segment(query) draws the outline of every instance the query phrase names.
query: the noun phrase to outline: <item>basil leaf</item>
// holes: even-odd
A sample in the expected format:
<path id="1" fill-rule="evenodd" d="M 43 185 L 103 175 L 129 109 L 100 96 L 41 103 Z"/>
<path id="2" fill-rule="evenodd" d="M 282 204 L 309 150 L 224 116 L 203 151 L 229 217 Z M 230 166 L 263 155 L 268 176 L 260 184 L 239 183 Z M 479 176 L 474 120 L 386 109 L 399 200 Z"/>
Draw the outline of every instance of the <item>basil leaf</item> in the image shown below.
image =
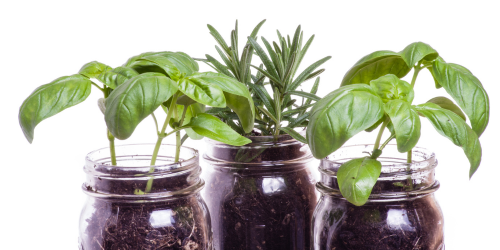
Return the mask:
<path id="1" fill-rule="evenodd" d="M 435 60 L 433 64 L 432 70 L 436 80 L 452 97 L 464 111 L 469 118 L 473 129 L 479 137 L 483 133 L 489 121 L 489 98 L 480 81 L 466 69 L 460 65 L 448 63 L 443 61 Z"/>
<path id="2" fill-rule="evenodd" d="M 437 51 L 435 50 L 429 45 L 425 43 L 421 42 L 416 42 L 411 44 L 406 47 L 400 52 L 399 53 L 403 59 L 406 63 L 408 67 L 412 68 L 419 62 L 423 59 L 427 61 L 432 61 L 436 59 L 439 55 Z"/>
<path id="3" fill-rule="evenodd" d="M 319 159 L 327 156 L 338 149 L 349 139 L 356 134 L 370 127 L 383 117 L 384 113 L 382 100 L 380 98 L 371 87 L 365 84 L 355 84 L 342 87 L 332 92 L 317 102 L 311 110 L 309 124 L 307 128 L 307 141 L 314 156 Z"/>
<path id="4" fill-rule="evenodd" d="M 177 81 L 182 77 L 181 72 L 168 58 L 162 56 L 156 55 L 149 55 L 151 56 L 146 56 L 141 58 L 135 63 L 130 66 L 140 72 L 141 68 L 137 68 L 138 66 L 142 67 L 146 67 L 147 70 L 150 66 L 154 67 L 158 67 L 161 68 L 168 77 L 175 81 Z M 154 72 L 158 72 L 158 70 L 153 68 L 151 68 L 153 73 Z M 158 73 L 162 73 L 164 72 L 160 72 Z"/>
<path id="5" fill-rule="evenodd" d="M 105 98 L 99 98 L 98 101 L 98 106 L 103 115 L 105 114 Z"/>
<path id="6" fill-rule="evenodd" d="M 480 143 L 477 135 L 465 122 L 462 118 L 453 112 L 442 108 L 435 104 L 431 103 L 425 103 L 414 107 L 416 110 L 429 119 L 432 124 L 439 133 L 452 141 L 456 145 L 463 149 L 470 163 L 469 177 L 471 177 L 476 171 L 480 164 L 482 152 Z"/>
<path id="7" fill-rule="evenodd" d="M 91 89 L 91 82 L 87 77 L 77 74 L 74 75 L 61 77 L 47 84 L 41 86 L 36 89 L 30 95 L 22 104 L 19 111 L 19 123 L 27 140 L 32 143 L 34 136 L 34 128 L 42 121 L 66 109 L 82 102 L 90 95 Z"/>
<path id="8" fill-rule="evenodd" d="M 345 75 L 342 81 L 341 86 L 352 84 L 361 83 L 369 84 L 370 81 L 388 74 L 395 74 L 399 79 L 407 75 L 411 69 L 406 63 L 399 53 L 388 51 L 377 51 L 366 56 L 359 60 Z"/>
<path id="9" fill-rule="evenodd" d="M 337 174 L 337 178 L 341 194 L 351 203 L 357 206 L 361 206 L 366 203 L 377 180 L 380 175 L 382 167 L 381 163 L 379 161 L 366 157 L 351 160 L 342 164 L 338 170 Z"/>
<path id="10" fill-rule="evenodd" d="M 108 128 L 115 137 L 122 140 L 130 137 L 137 126 L 141 121 L 152 113 L 164 102 L 168 100 L 171 96 L 177 92 L 177 86 L 175 82 L 162 74 L 156 73 L 145 73 L 132 78 L 116 88 L 106 100 L 105 120 Z"/>
<path id="11" fill-rule="evenodd" d="M 191 127 L 193 131 L 202 136 L 208 137 L 208 138 L 231 145 L 237 146 L 241 146 L 246 144 L 251 143 L 251 140 L 240 135 L 229 127 L 228 125 L 221 121 L 217 118 L 211 115 L 203 113 L 201 113 L 192 118 L 189 124 L 186 125 L 186 127 Z"/>
<path id="12" fill-rule="evenodd" d="M 226 107 L 226 100 L 223 92 L 219 86 L 211 84 L 207 82 L 202 79 L 190 77 L 186 77 L 179 80 L 178 85 L 179 90 L 184 94 L 199 103 L 210 106 L 215 107 Z"/>
<path id="13" fill-rule="evenodd" d="M 409 102 L 407 103 L 412 103 L 414 96 L 414 91 L 410 84 L 405 81 L 401 80 L 396 76 L 392 74 L 389 74 L 378 78 L 378 79 L 370 81 L 370 85 L 377 93 L 381 98 L 384 103 L 386 103 L 391 100 L 403 100 Z"/>
<path id="14" fill-rule="evenodd" d="M 390 118 L 393 126 L 396 137 L 398 151 L 402 153 L 410 151 L 414 147 L 415 147 L 420 137 L 420 132 L 421 126 L 420 119 L 418 114 L 411 106 L 408 102 L 401 100 L 392 100 L 387 102 L 384 107 L 385 111 Z"/>
<path id="15" fill-rule="evenodd" d="M 83 75 L 89 78 L 95 78 L 104 72 L 106 72 L 112 69 L 112 68 L 102 63 L 95 61 L 93 61 L 86 64 L 79 70 L 79 74 Z"/>
<path id="16" fill-rule="evenodd" d="M 428 103 L 432 103 L 436 104 L 442 108 L 445 109 L 449 110 L 460 116 L 464 121 L 466 121 L 466 117 L 465 115 L 459 107 L 449 99 L 445 97 L 440 97 L 435 97 L 426 102 Z"/>
<path id="17" fill-rule="evenodd" d="M 183 123 L 181 126 L 186 126 L 190 122 L 192 118 L 205 111 L 205 106 L 201 104 L 197 103 L 193 103 L 193 104 L 188 105 Z M 203 138 L 204 137 L 200 135 L 193 131 L 193 129 L 187 126 L 184 130 L 191 139 L 195 140 L 199 140 Z M 184 105 L 177 105 L 177 111 L 180 117 L 184 110 Z M 175 119 L 171 119 L 169 123 L 170 123 L 171 127 Z M 168 109 L 169 108 L 167 108 L 162 105 L 162 107 L 167 113 Z"/>
<path id="18" fill-rule="evenodd" d="M 191 79 L 196 79 L 219 87 L 223 91 L 227 106 L 233 110 L 238 116 L 244 131 L 249 134 L 253 130 L 255 117 L 255 110 L 253 100 L 250 93 L 245 85 L 235 79 L 219 73 L 205 72 L 207 73 L 196 73 L 189 77 Z"/>
<path id="19" fill-rule="evenodd" d="M 116 68 L 102 73 L 98 76 L 96 78 L 104 84 L 109 87 L 113 89 L 122 84 L 129 79 L 135 76 L 139 75 L 139 73 L 133 69 L 132 68 L 122 67 L 118 67 Z"/>

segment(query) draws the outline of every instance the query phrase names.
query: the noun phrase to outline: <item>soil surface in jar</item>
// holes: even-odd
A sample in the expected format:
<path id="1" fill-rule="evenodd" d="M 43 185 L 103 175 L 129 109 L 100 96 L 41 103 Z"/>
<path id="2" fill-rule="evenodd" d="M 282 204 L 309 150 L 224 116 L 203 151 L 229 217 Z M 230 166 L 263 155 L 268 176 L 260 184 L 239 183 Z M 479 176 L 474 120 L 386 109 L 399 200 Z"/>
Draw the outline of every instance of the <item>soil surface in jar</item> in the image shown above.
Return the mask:
<path id="1" fill-rule="evenodd" d="M 197 225 L 201 222 L 206 223 L 205 212 L 200 204 L 199 195 L 193 195 L 169 201 L 149 202 L 125 202 L 95 198 L 93 206 L 95 210 L 91 217 L 87 219 L 86 236 L 87 240 L 81 248 L 83 250 L 171 250 L 177 249 L 188 250 L 201 249 L 199 250 L 211 249 L 207 235 L 211 235 L 207 230 L 206 225 Z M 123 193 L 129 194 L 130 188 L 136 184 L 123 182 Z M 115 192 L 120 193 L 120 183 L 113 183 Z M 175 185 L 176 180 L 171 180 L 171 184 Z M 180 187 L 183 183 L 178 183 Z"/>
<path id="2" fill-rule="evenodd" d="M 232 168 L 217 168 L 213 174 L 209 177 L 205 189 L 205 198 L 209 207 L 212 219 L 212 225 L 214 232 L 214 247 L 221 250 L 310 250 L 311 219 L 316 203 L 315 185 L 310 180 L 310 172 L 306 169 L 306 165 L 294 166 L 273 166 L 266 169 L 241 170 L 244 166 L 232 165 Z M 294 151 L 285 151 L 272 148 L 264 151 L 244 152 L 237 150 L 228 150 L 224 152 L 233 156 L 223 158 L 234 158 L 240 161 L 246 156 L 251 161 L 269 161 L 287 158 L 293 158 Z"/>
<path id="3" fill-rule="evenodd" d="M 438 250 L 444 249 L 443 225 L 443 219 L 439 208 L 435 202 L 432 195 L 423 198 L 407 201 L 384 203 L 369 203 L 361 207 L 357 207 L 349 203 L 330 210 L 323 214 L 323 218 L 316 218 L 316 220 L 323 219 L 323 227 L 320 237 L 320 249 L 325 250 Z"/>

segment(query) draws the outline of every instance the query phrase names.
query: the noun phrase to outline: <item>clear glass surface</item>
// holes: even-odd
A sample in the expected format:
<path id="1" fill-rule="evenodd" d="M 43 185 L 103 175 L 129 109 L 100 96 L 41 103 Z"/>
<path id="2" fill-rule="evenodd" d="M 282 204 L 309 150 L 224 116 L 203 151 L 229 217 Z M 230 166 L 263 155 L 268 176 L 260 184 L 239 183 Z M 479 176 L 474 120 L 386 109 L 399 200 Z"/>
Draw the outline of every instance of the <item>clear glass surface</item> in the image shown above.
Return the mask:
<path id="1" fill-rule="evenodd" d="M 307 146 L 295 140 L 286 134 L 277 138 L 266 136 L 249 137 L 253 143 L 240 147 L 236 147 L 224 144 L 211 140 L 207 140 L 208 146 L 204 159 L 207 165 L 203 170 L 208 171 L 207 186 L 203 191 L 203 195 L 211 212 L 212 223 L 214 234 L 214 248 L 221 250 L 254 250 L 290 250 L 309 249 L 312 214 L 317 200 L 314 188 L 314 181 L 310 171 L 312 156 Z"/>
<path id="2" fill-rule="evenodd" d="M 212 237 L 210 216 L 205 203 L 198 192 L 203 188 L 204 183 L 200 176 L 199 156 L 196 150 L 185 147 L 181 148 L 180 162 L 174 164 L 175 145 L 161 145 L 156 166 L 149 166 L 154 144 L 121 145 L 116 147 L 117 159 L 117 165 L 112 167 L 108 148 L 97 150 L 87 155 L 84 170 L 87 175 L 86 181 L 82 188 L 88 196 L 80 217 L 80 250 L 93 250 L 180 249 L 212 249 Z M 151 192 L 147 193 L 139 193 L 144 190 L 152 179 Z"/>
<path id="3" fill-rule="evenodd" d="M 440 250 L 444 249 L 443 215 L 433 193 L 439 188 L 439 183 L 435 179 L 435 169 L 437 161 L 433 153 L 422 148 L 414 148 L 412 155 L 413 163 L 406 163 L 406 154 L 397 153 L 396 145 L 388 145 L 379 159 L 382 163 L 382 172 L 367 203 L 362 206 L 355 206 L 345 200 L 340 193 L 336 176 L 337 171 L 341 164 L 351 159 L 361 157 L 372 150 L 373 145 L 356 145 L 344 147 L 322 160 L 319 169 L 321 173 L 321 182 L 317 182 L 317 189 L 322 193 L 313 216 L 313 229 L 312 234 L 315 250 L 366 250 L 371 249 L 418 250 Z"/>

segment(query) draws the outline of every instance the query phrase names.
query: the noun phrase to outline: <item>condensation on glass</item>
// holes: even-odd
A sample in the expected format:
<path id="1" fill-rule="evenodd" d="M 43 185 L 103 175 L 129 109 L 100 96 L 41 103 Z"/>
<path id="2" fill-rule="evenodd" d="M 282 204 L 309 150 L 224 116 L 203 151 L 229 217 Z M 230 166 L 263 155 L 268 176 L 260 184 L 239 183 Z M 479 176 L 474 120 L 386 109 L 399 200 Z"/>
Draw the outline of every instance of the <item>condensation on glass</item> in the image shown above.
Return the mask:
<path id="1" fill-rule="evenodd" d="M 155 144 L 140 144 L 138 145 L 126 145 L 116 147 L 117 159 L 117 167 L 110 164 L 109 148 L 105 148 L 91 152 L 87 155 L 84 170 L 87 176 L 82 188 L 88 197 L 81 214 L 79 229 L 79 245 L 81 250 L 150 249 L 212 249 L 212 236 L 209 213 L 205 203 L 199 193 L 204 186 L 204 182 L 200 177 L 199 155 L 196 150 L 185 147 L 181 147 L 180 162 L 174 164 L 173 157 L 175 146 L 162 144 L 155 167 L 149 166 Z M 148 183 L 152 184 L 150 192 L 145 193 Z"/>
<path id="2" fill-rule="evenodd" d="M 444 250 L 443 215 L 433 193 L 439 188 L 439 183 L 435 178 L 435 169 L 437 162 L 434 153 L 422 148 L 414 148 L 412 155 L 413 163 L 406 163 L 406 154 L 397 153 L 396 145 L 388 145 L 383 151 L 383 155 L 377 159 L 382 162 L 382 172 L 367 203 L 362 206 L 355 206 L 345 200 L 340 193 L 336 176 L 337 171 L 341 164 L 351 159 L 362 157 L 372 150 L 373 145 L 357 145 L 343 147 L 321 161 L 319 169 L 321 173 L 321 181 L 317 183 L 317 189 L 322 193 L 313 216 L 313 229 L 312 234 L 315 250 L 338 250 L 351 249 L 362 250 L 366 249 L 423 250 Z"/>
<path id="3" fill-rule="evenodd" d="M 287 135 L 282 135 L 276 139 L 271 136 L 263 136 L 249 137 L 253 143 L 238 147 L 232 146 L 207 139 L 208 146 L 204 159 L 207 164 L 203 171 L 208 171 L 207 184 L 203 194 L 211 213 L 215 249 L 224 250 L 268 249 L 279 250 L 309 249 L 312 213 L 316 204 L 316 197 L 313 178 L 310 171 L 312 156 L 308 147 Z"/>

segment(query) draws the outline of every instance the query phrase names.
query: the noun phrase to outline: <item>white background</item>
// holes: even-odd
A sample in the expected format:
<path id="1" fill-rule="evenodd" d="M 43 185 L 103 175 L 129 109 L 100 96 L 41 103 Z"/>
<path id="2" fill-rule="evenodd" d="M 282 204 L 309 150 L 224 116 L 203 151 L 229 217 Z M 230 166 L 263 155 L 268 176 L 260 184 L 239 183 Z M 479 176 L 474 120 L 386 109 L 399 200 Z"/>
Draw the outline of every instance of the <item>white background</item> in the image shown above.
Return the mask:
<path id="1" fill-rule="evenodd" d="M 499 63 L 499 8 L 490 2 L 472 1 L 465 3 L 454 1 L 375 1 L 343 3 L 303 1 L 111 1 L 2 1 L 0 8 L 0 25 L 1 115 L 0 174 L 1 178 L 0 225 L 0 249 L 77 249 L 78 217 L 86 196 L 80 191 L 84 176 L 82 169 L 85 155 L 92 150 L 107 146 L 103 117 L 96 104 L 101 94 L 95 89 L 85 102 L 44 121 L 36 128 L 34 141 L 31 146 L 24 137 L 17 120 L 18 109 L 24 99 L 37 87 L 61 76 L 77 73 L 81 65 L 96 59 L 113 67 L 119 66 L 132 56 L 147 51 L 183 51 L 194 57 L 202 57 L 206 54 L 216 55 L 215 42 L 209 34 L 206 24 L 211 23 L 228 39 L 236 18 L 240 23 L 240 41 L 244 39 L 261 19 L 268 19 L 259 34 L 276 41 L 276 28 L 283 34 L 293 34 L 297 25 L 301 24 L 306 37 L 315 34 L 316 38 L 303 62 L 303 68 L 324 56 L 331 55 L 332 59 L 325 64 L 326 71 L 321 77 L 319 95 L 323 96 L 338 87 L 345 72 L 361 57 L 377 50 L 390 50 L 399 51 L 412 42 L 423 41 L 434 47 L 446 61 L 461 64 L 468 68 L 481 80 L 491 99 L 490 124 L 481 138 L 483 152 L 482 165 L 470 181 L 468 175 L 469 164 L 462 150 L 437 133 L 424 118 L 419 146 L 434 150 L 439 160 L 437 175 L 442 187 L 436 194 L 445 216 L 445 236 L 447 249 L 499 249 L 500 218 L 498 197 L 499 157 Z M 443 90 L 436 90 L 430 74 L 424 70 L 417 79 L 415 103 L 422 103 L 435 96 L 448 94 Z M 152 119 L 146 119 L 128 141 L 119 141 L 118 144 L 156 141 Z M 374 133 L 357 136 L 349 143 L 374 143 Z M 205 146 L 203 141 L 188 141 L 186 145 L 198 148 L 202 153 Z M 202 70 L 210 70 L 207 66 L 200 64 Z"/>

